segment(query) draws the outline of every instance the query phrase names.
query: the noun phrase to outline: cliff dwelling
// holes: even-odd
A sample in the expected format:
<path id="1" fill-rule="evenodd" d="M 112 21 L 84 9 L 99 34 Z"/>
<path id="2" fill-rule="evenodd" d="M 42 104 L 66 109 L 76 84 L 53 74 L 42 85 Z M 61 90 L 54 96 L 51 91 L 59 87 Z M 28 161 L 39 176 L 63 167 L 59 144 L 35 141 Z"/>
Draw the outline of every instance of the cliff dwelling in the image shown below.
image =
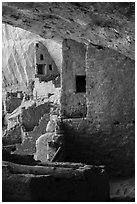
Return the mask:
<path id="1" fill-rule="evenodd" d="M 2 9 L 2 174 L 2 201 L 7 202 L 111 202 L 135 202 L 135 56 L 135 2 L 129 2 L 7 2 L 2 2 Z"/>

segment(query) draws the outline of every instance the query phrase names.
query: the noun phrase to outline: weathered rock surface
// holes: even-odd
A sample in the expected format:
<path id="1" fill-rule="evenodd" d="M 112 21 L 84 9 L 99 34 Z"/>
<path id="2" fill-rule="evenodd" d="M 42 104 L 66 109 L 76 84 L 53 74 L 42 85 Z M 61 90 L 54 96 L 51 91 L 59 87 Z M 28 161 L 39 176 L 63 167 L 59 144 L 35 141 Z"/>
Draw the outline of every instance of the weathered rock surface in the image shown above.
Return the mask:
<path id="1" fill-rule="evenodd" d="M 41 36 L 45 38 L 54 38 L 54 37 L 58 39 L 63 38 L 73 39 L 79 42 L 91 43 L 100 45 L 114 49 L 121 53 L 134 59 L 134 34 L 135 34 L 134 30 L 135 26 L 134 22 L 135 12 L 135 6 L 134 2 L 33 2 L 29 3 L 25 2 L 20 3 L 8 2 L 3 2 L 3 22 L 28 30 Z"/>

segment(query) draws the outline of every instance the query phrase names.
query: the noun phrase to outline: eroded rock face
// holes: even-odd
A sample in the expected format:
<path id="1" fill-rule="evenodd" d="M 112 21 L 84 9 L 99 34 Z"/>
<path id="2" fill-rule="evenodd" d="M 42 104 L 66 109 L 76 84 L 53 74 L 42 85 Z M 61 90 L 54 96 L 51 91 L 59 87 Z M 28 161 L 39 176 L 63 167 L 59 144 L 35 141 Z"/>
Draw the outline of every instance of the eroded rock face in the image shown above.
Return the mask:
<path id="1" fill-rule="evenodd" d="M 79 42 L 90 43 L 103 46 L 112 48 L 125 55 L 133 59 L 134 59 L 134 16 L 135 6 L 134 2 L 102 2 L 104 3 L 96 2 L 46 2 L 40 3 L 36 2 L 26 3 L 12 3 L 14 2 L 8 3 L 4 2 L 3 5 L 3 22 L 11 24 L 15 26 L 23 28 L 30 31 L 38 34 L 45 38 L 56 38 L 58 42 L 62 38 L 66 38 L 73 39 Z"/>

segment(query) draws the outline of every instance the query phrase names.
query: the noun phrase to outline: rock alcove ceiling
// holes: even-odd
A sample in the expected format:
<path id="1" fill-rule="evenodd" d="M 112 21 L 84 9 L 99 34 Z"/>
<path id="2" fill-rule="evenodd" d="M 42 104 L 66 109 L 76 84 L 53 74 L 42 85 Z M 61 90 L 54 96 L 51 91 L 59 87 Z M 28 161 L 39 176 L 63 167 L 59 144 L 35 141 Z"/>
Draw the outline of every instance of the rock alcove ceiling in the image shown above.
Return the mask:
<path id="1" fill-rule="evenodd" d="M 86 44 L 91 43 L 95 45 L 99 45 L 104 47 L 108 47 L 116 50 L 129 58 L 134 59 L 135 45 L 135 23 L 134 19 L 135 13 L 135 2 L 107 2 L 103 3 L 97 2 L 36 2 L 3 2 L 2 5 L 2 19 L 3 23 L 6 23 L 32 32 L 39 35 L 44 38 L 54 39 L 58 42 L 65 38 L 69 38 Z"/>

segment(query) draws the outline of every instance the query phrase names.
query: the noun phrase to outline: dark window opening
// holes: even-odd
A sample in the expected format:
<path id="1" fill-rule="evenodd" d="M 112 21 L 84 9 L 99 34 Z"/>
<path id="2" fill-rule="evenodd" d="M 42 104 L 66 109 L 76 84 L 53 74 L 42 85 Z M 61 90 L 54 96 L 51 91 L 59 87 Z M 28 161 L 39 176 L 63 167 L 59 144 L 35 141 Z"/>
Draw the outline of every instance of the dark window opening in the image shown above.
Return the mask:
<path id="1" fill-rule="evenodd" d="M 36 47 L 39 47 L 38 43 L 36 43 Z"/>
<path id="2" fill-rule="evenodd" d="M 40 56 L 40 60 L 43 60 L 44 58 L 42 53 Z"/>
<path id="3" fill-rule="evenodd" d="M 49 70 L 52 70 L 52 66 L 53 65 L 49 64 Z"/>
<path id="4" fill-rule="evenodd" d="M 41 64 L 37 64 L 37 74 L 44 75 L 45 73 L 45 65 Z"/>
<path id="5" fill-rule="evenodd" d="M 76 92 L 79 93 L 85 93 L 86 91 L 86 76 L 85 75 L 83 76 L 76 76 Z"/>

